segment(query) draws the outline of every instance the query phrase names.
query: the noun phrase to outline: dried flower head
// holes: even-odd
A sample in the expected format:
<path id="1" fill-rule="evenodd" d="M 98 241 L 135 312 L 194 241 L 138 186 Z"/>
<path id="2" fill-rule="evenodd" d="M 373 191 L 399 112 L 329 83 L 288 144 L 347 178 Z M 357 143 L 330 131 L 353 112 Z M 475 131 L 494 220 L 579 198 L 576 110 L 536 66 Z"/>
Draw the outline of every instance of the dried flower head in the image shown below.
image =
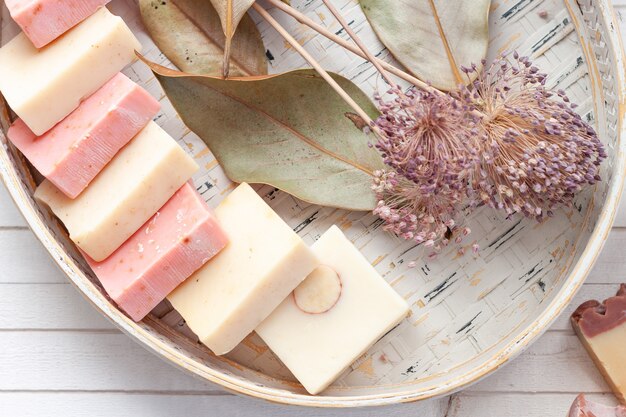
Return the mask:
<path id="1" fill-rule="evenodd" d="M 460 243 L 470 229 L 457 227 L 459 207 L 468 205 L 472 208 L 484 204 L 511 214 L 519 212 L 540 221 L 557 207 L 571 205 L 574 197 L 584 186 L 600 181 L 599 166 L 606 157 L 606 153 L 593 128 L 574 111 L 575 107 L 563 91 L 553 92 L 545 87 L 546 77 L 526 58 L 514 53 L 511 62 L 503 55 L 490 66 L 463 68 L 464 73 L 478 75 L 474 82 L 450 94 L 439 94 L 416 90 L 404 92 L 397 88 L 390 90 L 391 100 L 385 101 L 377 97 L 382 115 L 374 122 L 380 133 L 376 146 L 390 170 L 376 172 L 373 188 L 377 194 L 378 204 L 374 212 L 385 221 L 385 229 L 402 237 L 433 248 L 434 253 L 452 241 Z M 474 243 L 473 252 L 479 248 Z"/>
<path id="2" fill-rule="evenodd" d="M 406 239 L 438 249 L 450 241 L 457 206 L 466 199 L 468 181 L 478 160 L 477 149 L 471 143 L 476 134 L 474 127 L 477 120 L 468 110 L 467 106 L 449 96 L 414 90 L 403 92 L 398 87 L 389 91 L 393 99 L 387 102 L 377 97 L 382 115 L 375 122 L 381 134 L 375 146 L 381 153 L 385 163 L 393 170 L 377 172 L 373 188 L 379 201 L 375 211 L 386 223 L 385 228 Z"/>
<path id="3" fill-rule="evenodd" d="M 478 139 L 481 160 L 471 180 L 472 198 L 491 207 L 505 210 L 507 214 L 519 212 L 540 221 L 546 216 L 551 216 L 555 207 L 571 205 L 575 194 L 588 184 L 593 184 L 600 180 L 599 166 L 606 157 L 604 148 L 593 128 L 574 111 L 575 106 L 563 91 L 553 92 L 545 87 L 546 77 L 526 58 L 513 53 L 511 62 L 503 57 L 479 73 L 471 88 L 461 87 L 458 96 L 465 104 L 484 114 Z M 462 69 L 468 74 L 479 72 L 474 66 Z"/>

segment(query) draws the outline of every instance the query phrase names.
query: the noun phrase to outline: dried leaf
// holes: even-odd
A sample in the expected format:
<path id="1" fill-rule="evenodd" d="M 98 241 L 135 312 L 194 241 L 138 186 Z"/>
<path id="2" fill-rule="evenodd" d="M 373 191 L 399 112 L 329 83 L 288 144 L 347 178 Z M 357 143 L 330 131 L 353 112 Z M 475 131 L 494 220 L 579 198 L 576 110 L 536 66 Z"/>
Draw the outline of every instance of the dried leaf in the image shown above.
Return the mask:
<path id="1" fill-rule="evenodd" d="M 189 73 L 200 74 L 217 75 L 221 73 L 224 53 L 225 37 L 221 27 L 220 18 L 210 2 L 206 0 L 170 0 L 166 2 L 159 0 L 139 0 L 142 18 L 152 38 L 161 51 L 181 70 Z M 256 26 L 250 17 L 245 14 L 232 41 L 232 54 L 230 62 L 231 74 L 238 76 L 267 74 L 267 64 L 263 42 Z"/>
<path id="2" fill-rule="evenodd" d="M 234 35 L 240 22 L 255 1 L 256 0 L 210 0 L 214 7 L 220 17 L 221 23 L 226 39 L 225 43 L 224 56 L 223 76 L 226 77 L 229 75 L 229 63 L 231 52 L 231 42 Z"/>
<path id="3" fill-rule="evenodd" d="M 490 0 L 400 0 L 391 2 L 387 0 L 360 0 L 361 7 L 380 39 L 393 55 L 399 61 L 411 72 L 421 79 L 431 83 L 435 87 L 447 91 L 455 88 L 462 83 L 467 84 L 469 79 L 460 72 L 461 65 L 479 64 L 486 55 L 488 44 L 488 20 Z"/>
<path id="4" fill-rule="evenodd" d="M 375 196 L 371 188 L 374 171 L 383 167 L 380 155 L 368 145 L 368 136 L 358 129 L 345 114 L 351 110 L 328 84 L 312 70 L 299 70 L 277 75 L 224 79 L 220 77 L 194 76 L 167 69 L 154 63 L 146 62 L 152 68 L 168 97 L 187 126 L 205 141 L 232 181 L 270 184 L 310 203 L 356 210 L 372 210 L 375 205 Z M 352 83 L 338 75 L 332 76 L 374 119 L 379 113 L 366 95 Z"/>

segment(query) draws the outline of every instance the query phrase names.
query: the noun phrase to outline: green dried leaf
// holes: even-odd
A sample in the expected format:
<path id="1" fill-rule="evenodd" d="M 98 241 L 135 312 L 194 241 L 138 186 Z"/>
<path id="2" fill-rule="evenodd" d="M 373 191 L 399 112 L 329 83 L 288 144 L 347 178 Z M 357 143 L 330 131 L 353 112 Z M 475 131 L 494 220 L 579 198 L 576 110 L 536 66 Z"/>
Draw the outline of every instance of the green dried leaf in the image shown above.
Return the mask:
<path id="1" fill-rule="evenodd" d="M 391 2 L 387 0 L 360 0 L 361 7 L 380 39 L 393 55 L 399 61 L 411 72 L 424 81 L 430 82 L 434 87 L 447 91 L 455 89 L 459 84 L 469 82 L 467 77 L 463 76 L 460 70 L 461 65 L 479 64 L 486 55 L 488 44 L 488 21 L 490 0 L 400 0 Z"/>
<path id="2" fill-rule="evenodd" d="M 372 175 L 375 170 L 384 168 L 378 151 L 369 147 L 367 135 L 355 127 L 355 121 L 349 117 L 351 110 L 326 82 L 312 70 L 299 70 L 277 75 L 224 79 L 219 77 L 195 76 L 173 71 L 153 63 L 145 62 L 152 68 L 168 97 L 187 126 L 205 141 L 232 181 L 270 184 L 308 202 L 353 210 L 372 210 L 375 205 L 375 196 L 371 189 Z M 373 119 L 378 115 L 377 109 L 362 91 L 352 83 L 338 75 L 332 75 Z"/>
<path id="3" fill-rule="evenodd" d="M 190 73 L 197 74 L 219 75 L 222 70 L 225 43 L 226 39 L 222 29 L 219 16 L 208 0 L 169 0 L 165 2 L 158 0 L 138 0 L 143 21 L 156 45 L 180 70 Z M 239 28 L 232 40 L 232 55 L 230 61 L 230 71 L 232 75 L 241 76 L 267 74 L 267 67 L 264 46 L 259 32 L 251 18 L 246 14 L 241 21 Z"/>

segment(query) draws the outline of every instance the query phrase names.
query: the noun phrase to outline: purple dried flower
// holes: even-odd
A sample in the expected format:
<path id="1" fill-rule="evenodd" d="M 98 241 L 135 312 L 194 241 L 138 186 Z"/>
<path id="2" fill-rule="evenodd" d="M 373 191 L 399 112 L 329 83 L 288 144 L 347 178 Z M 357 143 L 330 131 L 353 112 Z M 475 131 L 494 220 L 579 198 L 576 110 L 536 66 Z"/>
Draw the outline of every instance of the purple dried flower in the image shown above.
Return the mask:
<path id="1" fill-rule="evenodd" d="M 460 244 L 470 231 L 457 225 L 460 207 L 472 209 L 482 204 L 513 214 L 519 212 L 538 221 L 552 215 L 555 208 L 572 204 L 574 196 L 586 185 L 600 181 L 599 166 L 606 157 L 606 153 L 593 128 L 574 111 L 576 107 L 562 90 L 552 92 L 545 87 L 546 76 L 525 57 L 514 52 L 511 63 L 504 55 L 479 72 L 476 65 L 461 68 L 466 74 L 479 73 L 475 81 L 451 94 L 439 94 L 416 90 L 404 92 L 397 88 L 390 90 L 392 100 L 384 101 L 378 97 L 381 115 L 375 123 L 380 135 L 376 146 L 390 170 L 375 172 L 374 188 L 379 202 L 374 212 L 385 221 L 384 229 L 429 248 L 433 257 L 450 242 Z M 475 242 L 471 247 L 474 253 L 478 252 L 479 246 Z"/>
<path id="2" fill-rule="evenodd" d="M 479 73 L 477 78 L 470 87 L 461 87 L 457 97 L 467 106 L 484 114 L 478 139 L 481 162 L 477 165 L 471 180 L 473 204 L 483 203 L 495 208 L 504 210 L 509 214 L 520 212 L 539 221 L 548 216 L 559 206 L 571 206 L 575 194 L 588 184 L 593 184 L 600 180 L 599 166 L 606 157 L 604 148 L 593 128 L 577 114 L 564 91 L 550 91 L 545 86 L 546 75 L 539 72 L 527 58 L 514 53 L 512 61 L 501 59 Z M 477 71 L 471 68 L 468 73 Z"/>
<path id="3" fill-rule="evenodd" d="M 421 243 L 437 252 L 450 241 L 455 227 L 454 217 L 458 205 L 466 199 L 468 182 L 478 160 L 476 147 L 471 145 L 476 134 L 473 127 L 477 120 L 460 102 L 447 95 L 434 94 L 417 90 L 405 92 L 395 88 L 390 91 L 394 99 L 386 102 L 379 98 L 381 115 L 376 122 L 381 134 L 375 146 L 381 153 L 385 162 L 393 171 L 377 171 L 373 188 L 376 192 L 379 202 L 375 211 L 386 223 L 385 228 L 406 239 Z"/>

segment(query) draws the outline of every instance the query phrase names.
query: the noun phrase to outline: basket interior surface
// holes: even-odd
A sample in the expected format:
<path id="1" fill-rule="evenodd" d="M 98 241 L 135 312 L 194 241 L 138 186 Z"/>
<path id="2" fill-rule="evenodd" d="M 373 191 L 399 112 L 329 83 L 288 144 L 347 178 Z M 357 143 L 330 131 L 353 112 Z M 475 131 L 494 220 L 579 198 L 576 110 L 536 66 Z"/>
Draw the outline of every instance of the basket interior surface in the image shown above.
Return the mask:
<path id="1" fill-rule="evenodd" d="M 554 217 L 541 224 L 515 216 L 508 218 L 489 209 L 479 209 L 466 218 L 474 239 L 482 248 L 478 256 L 469 253 L 461 257 L 454 246 L 431 261 L 420 247 L 400 240 L 383 231 L 379 220 L 374 215 L 311 205 L 266 185 L 256 186 L 259 193 L 309 245 L 331 226 L 336 223 L 411 307 L 410 316 L 381 339 L 318 398 L 309 397 L 281 363 L 254 333 L 225 358 L 219 358 L 199 344 L 178 313 L 164 301 L 142 323 L 135 325 L 110 302 L 60 225 L 32 201 L 33 176 L 23 158 L 3 137 L 2 173 L 9 189 L 36 233 L 71 279 L 102 312 L 146 346 L 183 368 L 226 387 L 272 400 L 317 405 L 363 405 L 370 401 L 400 401 L 442 394 L 484 376 L 517 353 L 537 336 L 566 304 L 581 283 L 601 244 L 603 231 L 608 230 L 622 180 L 623 162 L 619 151 L 620 110 L 617 62 L 610 32 L 615 30 L 594 1 L 530 0 L 506 0 L 494 2 L 490 14 L 490 35 L 489 58 L 512 48 L 532 58 L 536 65 L 549 74 L 548 85 L 565 91 L 579 106 L 578 111 L 595 126 L 610 155 L 602 167 L 603 182 L 577 196 L 574 207 L 559 210 Z M 201 140 L 184 126 L 148 68 L 139 61 L 123 72 L 161 100 L 162 110 L 156 119 L 197 161 L 202 168 L 193 181 L 209 205 L 215 207 L 234 186 Z M 372 66 L 275 11 L 280 20 L 326 68 L 344 74 L 369 94 L 384 86 Z M 288 48 L 273 30 L 255 17 L 271 59 L 270 71 L 276 73 L 307 66 L 301 57 Z M 109 10 L 123 17 L 141 41 L 148 59 L 164 65 L 170 65 L 145 32 L 135 0 L 112 0 Z M 375 36 L 356 1 L 339 0 L 335 1 L 362 38 L 383 59 L 394 61 Z M 291 0 L 294 6 L 337 32 L 340 28 L 320 0 Z M 18 32 L 3 5 L 2 40 L 3 44 Z"/>

